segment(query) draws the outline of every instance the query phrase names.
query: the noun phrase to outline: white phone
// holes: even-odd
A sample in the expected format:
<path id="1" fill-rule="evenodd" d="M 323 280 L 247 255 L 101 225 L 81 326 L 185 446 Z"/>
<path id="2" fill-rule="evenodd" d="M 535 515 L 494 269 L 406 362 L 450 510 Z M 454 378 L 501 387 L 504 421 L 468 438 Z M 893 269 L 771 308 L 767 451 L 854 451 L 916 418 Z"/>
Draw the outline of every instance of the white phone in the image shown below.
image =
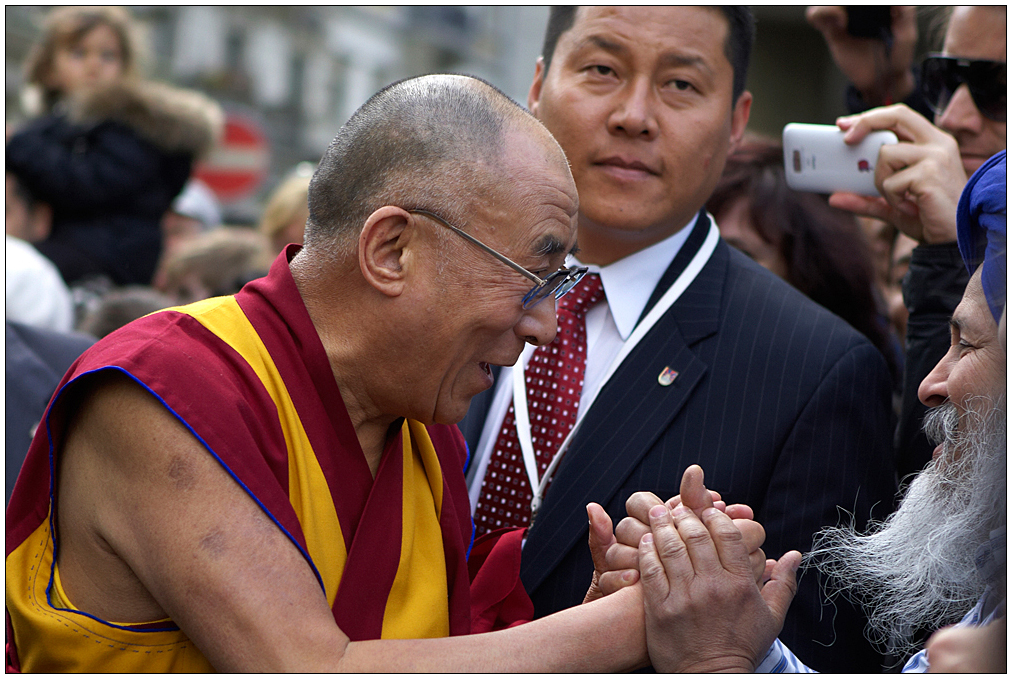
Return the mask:
<path id="1" fill-rule="evenodd" d="M 788 185 L 794 190 L 821 193 L 845 191 L 871 196 L 879 195 L 874 183 L 875 167 L 881 145 L 898 143 L 896 135 L 890 131 L 876 131 L 869 134 L 861 143 L 852 146 L 844 143 L 844 132 L 834 125 L 821 125 L 797 123 L 790 123 L 783 129 L 783 143 L 785 172 Z"/>

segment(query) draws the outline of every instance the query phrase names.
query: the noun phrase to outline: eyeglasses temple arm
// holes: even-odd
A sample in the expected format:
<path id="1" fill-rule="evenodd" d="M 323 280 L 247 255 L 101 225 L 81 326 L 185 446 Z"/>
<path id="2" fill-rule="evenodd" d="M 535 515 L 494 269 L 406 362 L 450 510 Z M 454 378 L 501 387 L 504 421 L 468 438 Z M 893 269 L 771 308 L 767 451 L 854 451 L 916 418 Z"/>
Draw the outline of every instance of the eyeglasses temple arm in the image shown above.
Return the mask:
<path id="1" fill-rule="evenodd" d="M 482 249 L 516 271 L 539 285 L 543 285 L 544 281 L 536 275 L 483 243 L 474 237 L 460 229 L 450 224 L 435 214 L 422 209 L 412 209 L 407 212 L 428 216 Z"/>

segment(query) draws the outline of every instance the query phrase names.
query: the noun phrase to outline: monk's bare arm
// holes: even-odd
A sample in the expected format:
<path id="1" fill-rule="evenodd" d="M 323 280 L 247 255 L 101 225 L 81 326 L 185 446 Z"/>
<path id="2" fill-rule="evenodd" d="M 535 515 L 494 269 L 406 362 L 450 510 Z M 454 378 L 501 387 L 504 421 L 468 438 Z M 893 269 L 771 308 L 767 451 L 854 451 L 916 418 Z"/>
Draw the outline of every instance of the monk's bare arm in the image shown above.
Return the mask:
<path id="1" fill-rule="evenodd" d="M 343 648 L 348 642 L 335 623 L 310 567 L 279 529 L 177 419 L 143 389 L 124 376 L 102 379 L 71 424 L 62 455 L 57 504 L 61 545 L 59 565 L 67 594 L 78 608 L 116 621 L 141 622 L 164 615 L 176 622 L 218 670 L 281 670 L 300 648 L 309 658 L 326 649 Z M 99 595 L 121 588 L 130 594 L 130 601 L 106 602 Z M 151 617 L 130 619 L 133 611 L 142 611 Z M 109 569 L 110 561 L 120 560 L 120 567 Z M 106 545 L 105 553 L 94 545 Z"/>
<path id="2" fill-rule="evenodd" d="M 602 598 L 517 627 L 487 634 L 427 640 L 379 641 L 352 642 L 347 648 L 342 669 L 347 671 L 478 672 L 615 672 L 633 669 L 647 665 L 647 656 L 641 586 L 634 585 Z"/>
<path id="3" fill-rule="evenodd" d="M 640 588 L 628 588 L 611 596 L 517 628 L 484 635 L 432 640 L 350 642 L 334 621 L 320 586 L 302 555 L 190 433 L 147 392 L 124 377 L 103 381 L 71 424 L 63 451 L 59 485 L 60 567 L 67 594 L 78 608 L 120 621 L 140 622 L 164 615 L 171 617 L 219 671 L 430 670 L 457 671 L 613 671 L 642 665 L 646 658 Z"/>

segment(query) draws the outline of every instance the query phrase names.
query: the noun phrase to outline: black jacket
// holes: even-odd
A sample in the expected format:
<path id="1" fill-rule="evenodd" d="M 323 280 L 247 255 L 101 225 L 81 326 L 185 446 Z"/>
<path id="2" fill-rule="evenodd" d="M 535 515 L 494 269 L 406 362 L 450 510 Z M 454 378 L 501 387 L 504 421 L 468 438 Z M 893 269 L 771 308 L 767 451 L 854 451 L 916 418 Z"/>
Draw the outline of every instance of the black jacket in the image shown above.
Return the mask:
<path id="1" fill-rule="evenodd" d="M 36 198 L 54 208 L 51 237 L 36 246 L 57 265 L 68 284 L 96 274 L 109 276 L 116 285 L 150 283 L 161 249 L 160 220 L 189 177 L 194 158 L 211 148 L 222 123 L 219 107 L 202 95 L 151 83 L 121 84 L 71 100 L 63 111 L 34 120 L 7 141 L 6 170 L 13 172 Z"/>

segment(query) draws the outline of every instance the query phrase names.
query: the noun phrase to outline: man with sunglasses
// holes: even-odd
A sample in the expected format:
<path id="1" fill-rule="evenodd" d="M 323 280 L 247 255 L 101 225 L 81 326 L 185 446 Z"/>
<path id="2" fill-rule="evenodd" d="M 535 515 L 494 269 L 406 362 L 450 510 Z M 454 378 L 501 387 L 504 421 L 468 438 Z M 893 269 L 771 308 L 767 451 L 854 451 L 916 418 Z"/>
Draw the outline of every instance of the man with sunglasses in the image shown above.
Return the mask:
<path id="1" fill-rule="evenodd" d="M 839 192 L 829 198 L 833 206 L 889 222 L 921 244 L 913 251 L 904 287 L 904 299 L 910 313 L 907 328 L 903 398 L 897 433 L 897 466 L 901 476 L 920 470 L 930 458 L 933 448 L 920 428 L 926 409 L 916 398 L 917 386 L 932 368 L 931 357 L 944 352 L 949 340 L 947 322 L 960 299 L 968 280 L 956 247 L 956 204 L 969 176 L 990 157 L 1006 148 L 1006 6 L 952 7 L 941 53 L 927 56 L 920 69 L 920 92 L 934 116 L 934 124 L 904 105 L 887 106 L 838 120 L 848 143 L 857 143 L 871 131 L 887 129 L 896 133 L 901 143 L 882 147 L 876 167 L 876 181 L 881 197 L 868 197 Z M 822 30 L 832 47 L 841 37 Z M 850 72 L 855 66 L 841 63 Z"/>
<path id="2" fill-rule="evenodd" d="M 464 476 L 466 450 L 455 426 L 475 394 L 491 386 L 490 365 L 514 364 L 526 344 L 544 345 L 555 337 L 555 302 L 583 272 L 561 267 L 576 243 L 577 192 L 564 155 L 550 134 L 522 108 L 486 83 L 462 76 L 427 76 L 395 83 L 374 96 L 344 126 L 324 156 L 310 186 L 305 246 L 288 245 L 265 278 L 249 283 L 240 293 L 152 314 L 101 340 L 78 361 L 60 384 L 16 483 L 7 512 L 7 668 L 28 671 L 457 671 L 461 672 L 620 671 L 646 664 L 640 588 L 630 587 L 548 619 L 475 635 L 531 618 L 531 605 L 518 581 L 519 540 L 474 548 Z"/>

